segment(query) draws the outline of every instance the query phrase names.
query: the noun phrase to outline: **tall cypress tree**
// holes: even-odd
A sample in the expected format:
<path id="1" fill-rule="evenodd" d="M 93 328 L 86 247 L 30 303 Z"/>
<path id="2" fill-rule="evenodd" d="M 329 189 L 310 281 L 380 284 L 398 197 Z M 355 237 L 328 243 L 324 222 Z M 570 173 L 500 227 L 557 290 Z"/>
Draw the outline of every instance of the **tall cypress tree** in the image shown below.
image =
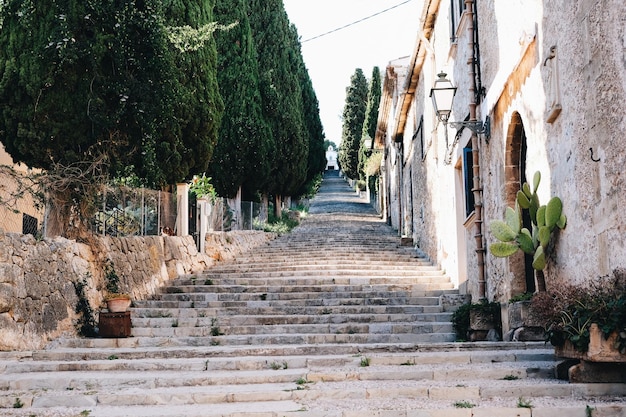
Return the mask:
<path id="1" fill-rule="evenodd" d="M 342 171 L 349 177 L 354 179 L 358 178 L 358 157 L 367 103 L 368 87 L 367 81 L 361 68 L 357 68 L 352 76 L 350 85 L 346 90 L 346 101 L 343 112 L 342 137 L 342 141 L 340 146 L 339 161 Z"/>
<path id="2" fill-rule="evenodd" d="M 270 167 L 269 160 L 271 133 L 263 118 L 259 87 L 257 54 L 248 20 L 246 0 L 217 0 L 214 11 L 216 20 L 224 24 L 239 22 L 236 26 L 229 30 L 216 33 L 218 56 L 218 80 L 221 94 L 225 102 L 225 112 L 219 132 L 219 141 L 209 171 L 218 194 L 231 198 L 235 196 L 242 185 L 248 197 L 256 193 L 268 179 Z"/>
<path id="3" fill-rule="evenodd" d="M 249 0 L 250 7 L 249 12 L 251 26 L 259 58 L 260 80 L 260 88 L 263 105 L 263 114 L 271 129 L 274 143 L 271 154 L 271 173 L 263 190 L 275 195 L 276 200 L 275 210 L 278 211 L 282 197 L 295 194 L 306 178 L 308 147 L 302 115 L 302 96 L 298 78 L 298 60 L 289 33 L 289 22 L 281 0 Z"/>
<path id="4" fill-rule="evenodd" d="M 173 27 L 183 29 L 186 46 L 182 47 L 178 45 L 174 53 L 179 85 L 177 101 L 175 105 L 175 114 L 179 130 L 169 137 L 168 143 L 161 143 L 163 150 L 160 154 L 171 164 L 167 181 L 172 183 L 198 173 L 205 172 L 212 157 L 218 138 L 218 132 L 224 110 L 224 104 L 219 92 L 217 77 L 217 51 L 213 31 L 214 18 L 213 11 L 215 0 L 170 0 L 165 2 L 166 23 L 169 29 Z"/>
<path id="5" fill-rule="evenodd" d="M 292 41 L 295 46 L 296 52 L 296 56 L 299 60 L 299 80 L 302 92 L 302 111 L 308 142 L 307 178 L 305 182 L 297 194 L 306 193 L 310 188 L 310 184 L 326 168 L 326 158 L 325 153 L 326 149 L 324 145 L 325 137 L 319 113 L 319 104 L 307 69 L 304 63 L 301 52 L 301 47 L 296 28 L 291 25 Z"/>
<path id="6" fill-rule="evenodd" d="M 50 0 L 9 0 L 2 9 L 3 28 L 0 34 L 0 139 L 13 159 L 33 167 L 49 169 L 58 164 L 66 165 L 93 160 L 94 155 L 107 154 L 113 171 L 122 167 L 134 166 L 136 173 L 151 183 L 162 183 L 170 167 L 165 166 L 165 155 L 159 155 L 158 141 L 161 134 L 175 125 L 173 110 L 178 87 L 172 53 L 163 26 L 162 9 L 159 1 L 125 2 L 121 4 L 112 2 L 80 1 L 58 2 Z"/>
<path id="7" fill-rule="evenodd" d="M 375 137 L 377 124 L 378 120 L 379 106 L 382 93 L 381 86 L 381 80 L 379 68 L 377 66 L 373 68 L 372 77 L 369 84 L 369 88 L 365 118 L 362 131 L 362 138 L 360 143 L 359 156 L 359 175 L 362 180 L 366 180 L 365 167 L 367 160 L 371 154 L 371 150 L 365 147 L 365 140 L 373 140 Z"/>

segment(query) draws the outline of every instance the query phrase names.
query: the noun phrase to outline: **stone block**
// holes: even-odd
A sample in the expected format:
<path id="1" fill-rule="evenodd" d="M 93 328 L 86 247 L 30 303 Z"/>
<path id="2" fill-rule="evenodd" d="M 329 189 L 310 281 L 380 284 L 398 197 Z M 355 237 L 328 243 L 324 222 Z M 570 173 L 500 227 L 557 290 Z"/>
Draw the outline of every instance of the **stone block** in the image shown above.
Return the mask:
<path id="1" fill-rule="evenodd" d="M 520 301 L 508 304 L 508 321 L 510 330 L 522 327 L 542 327 L 542 323 L 540 323 L 538 319 L 534 317 L 531 311 L 531 301 Z"/>
<path id="2" fill-rule="evenodd" d="M 465 400 L 467 401 L 480 399 L 480 392 L 479 387 L 466 387 L 462 386 L 456 387 L 449 387 L 444 386 L 440 387 L 431 387 L 429 390 L 429 398 L 433 400 L 440 400 L 461 401 Z"/>
<path id="3" fill-rule="evenodd" d="M 569 368 L 568 374 L 570 383 L 626 383 L 626 364 L 594 362 L 583 361 Z"/>
<path id="4" fill-rule="evenodd" d="M 512 337 L 512 341 L 545 341 L 545 331 L 543 327 L 529 327 L 523 326 L 525 327 L 520 327 L 516 329 L 513 333 Z"/>
<path id="5" fill-rule="evenodd" d="M 498 407 L 487 407 L 483 408 L 481 407 L 472 409 L 472 417 L 530 417 L 534 415 L 529 408 Z"/>

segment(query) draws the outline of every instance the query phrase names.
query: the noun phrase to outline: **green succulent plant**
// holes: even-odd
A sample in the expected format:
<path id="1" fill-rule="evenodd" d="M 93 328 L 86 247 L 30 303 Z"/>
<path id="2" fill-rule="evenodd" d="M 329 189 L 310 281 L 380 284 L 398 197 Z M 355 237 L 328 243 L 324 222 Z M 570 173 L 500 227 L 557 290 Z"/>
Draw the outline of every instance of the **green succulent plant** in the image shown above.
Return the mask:
<path id="1" fill-rule="evenodd" d="M 537 286 L 537 291 L 546 291 L 545 279 L 543 271 L 546 266 L 546 252 L 554 231 L 565 228 L 567 219 L 563 212 L 563 205 L 560 197 L 552 197 L 546 205 L 541 205 L 537 193 L 541 178 L 541 174 L 538 170 L 533 177 L 533 188 L 526 181 L 518 192 L 516 197 L 515 208 L 507 207 L 504 220 L 495 220 L 490 223 L 490 229 L 492 233 L 499 241 L 491 244 L 489 248 L 491 253 L 497 257 L 508 257 L 521 250 L 525 253 L 533 256 L 532 265 L 536 272 Z M 531 230 L 522 226 L 522 210 L 528 210 L 531 222 Z"/>

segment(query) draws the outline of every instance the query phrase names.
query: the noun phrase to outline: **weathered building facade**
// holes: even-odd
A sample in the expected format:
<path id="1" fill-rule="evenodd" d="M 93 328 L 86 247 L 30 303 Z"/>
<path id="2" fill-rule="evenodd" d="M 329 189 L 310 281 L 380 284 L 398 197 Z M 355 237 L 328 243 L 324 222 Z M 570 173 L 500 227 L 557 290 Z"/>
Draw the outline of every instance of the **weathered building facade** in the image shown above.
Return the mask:
<path id="1" fill-rule="evenodd" d="M 563 282 L 582 283 L 626 265 L 626 175 L 622 171 L 626 164 L 626 142 L 620 138 L 626 133 L 626 4 L 621 0 L 542 1 L 538 0 L 426 0 L 418 28 L 419 34 L 413 53 L 402 70 L 392 62 L 386 72 L 376 145 L 386 153 L 383 163 L 386 219 L 404 236 L 409 237 L 475 299 L 503 301 L 533 288 L 523 255 L 496 259 L 487 249 L 495 240 L 488 227 L 491 220 L 503 218 L 506 206 L 514 206 L 515 196 L 522 183 L 539 170 L 543 176 L 538 191 L 542 204 L 552 196 L 561 197 L 568 226 L 557 234 L 546 270 L 547 288 Z M 448 123 L 443 123 L 436 115 L 429 95 L 441 71 L 457 87 Z M 407 72 L 402 84 L 393 75 L 403 71 Z M 466 122 L 462 126 L 450 122 Z"/>

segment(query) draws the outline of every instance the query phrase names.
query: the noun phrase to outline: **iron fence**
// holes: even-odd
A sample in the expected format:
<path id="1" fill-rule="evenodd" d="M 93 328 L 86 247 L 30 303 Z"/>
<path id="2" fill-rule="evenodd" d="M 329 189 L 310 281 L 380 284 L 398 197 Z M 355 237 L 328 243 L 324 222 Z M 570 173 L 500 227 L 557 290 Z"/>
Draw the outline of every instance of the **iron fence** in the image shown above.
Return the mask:
<path id="1" fill-rule="evenodd" d="M 97 197 L 95 204 L 99 208 L 94 217 L 92 224 L 94 233 L 119 237 L 137 235 L 157 235 L 175 231 L 177 210 L 175 194 L 158 190 L 154 190 L 143 188 L 115 187 L 105 187 L 104 191 Z"/>

